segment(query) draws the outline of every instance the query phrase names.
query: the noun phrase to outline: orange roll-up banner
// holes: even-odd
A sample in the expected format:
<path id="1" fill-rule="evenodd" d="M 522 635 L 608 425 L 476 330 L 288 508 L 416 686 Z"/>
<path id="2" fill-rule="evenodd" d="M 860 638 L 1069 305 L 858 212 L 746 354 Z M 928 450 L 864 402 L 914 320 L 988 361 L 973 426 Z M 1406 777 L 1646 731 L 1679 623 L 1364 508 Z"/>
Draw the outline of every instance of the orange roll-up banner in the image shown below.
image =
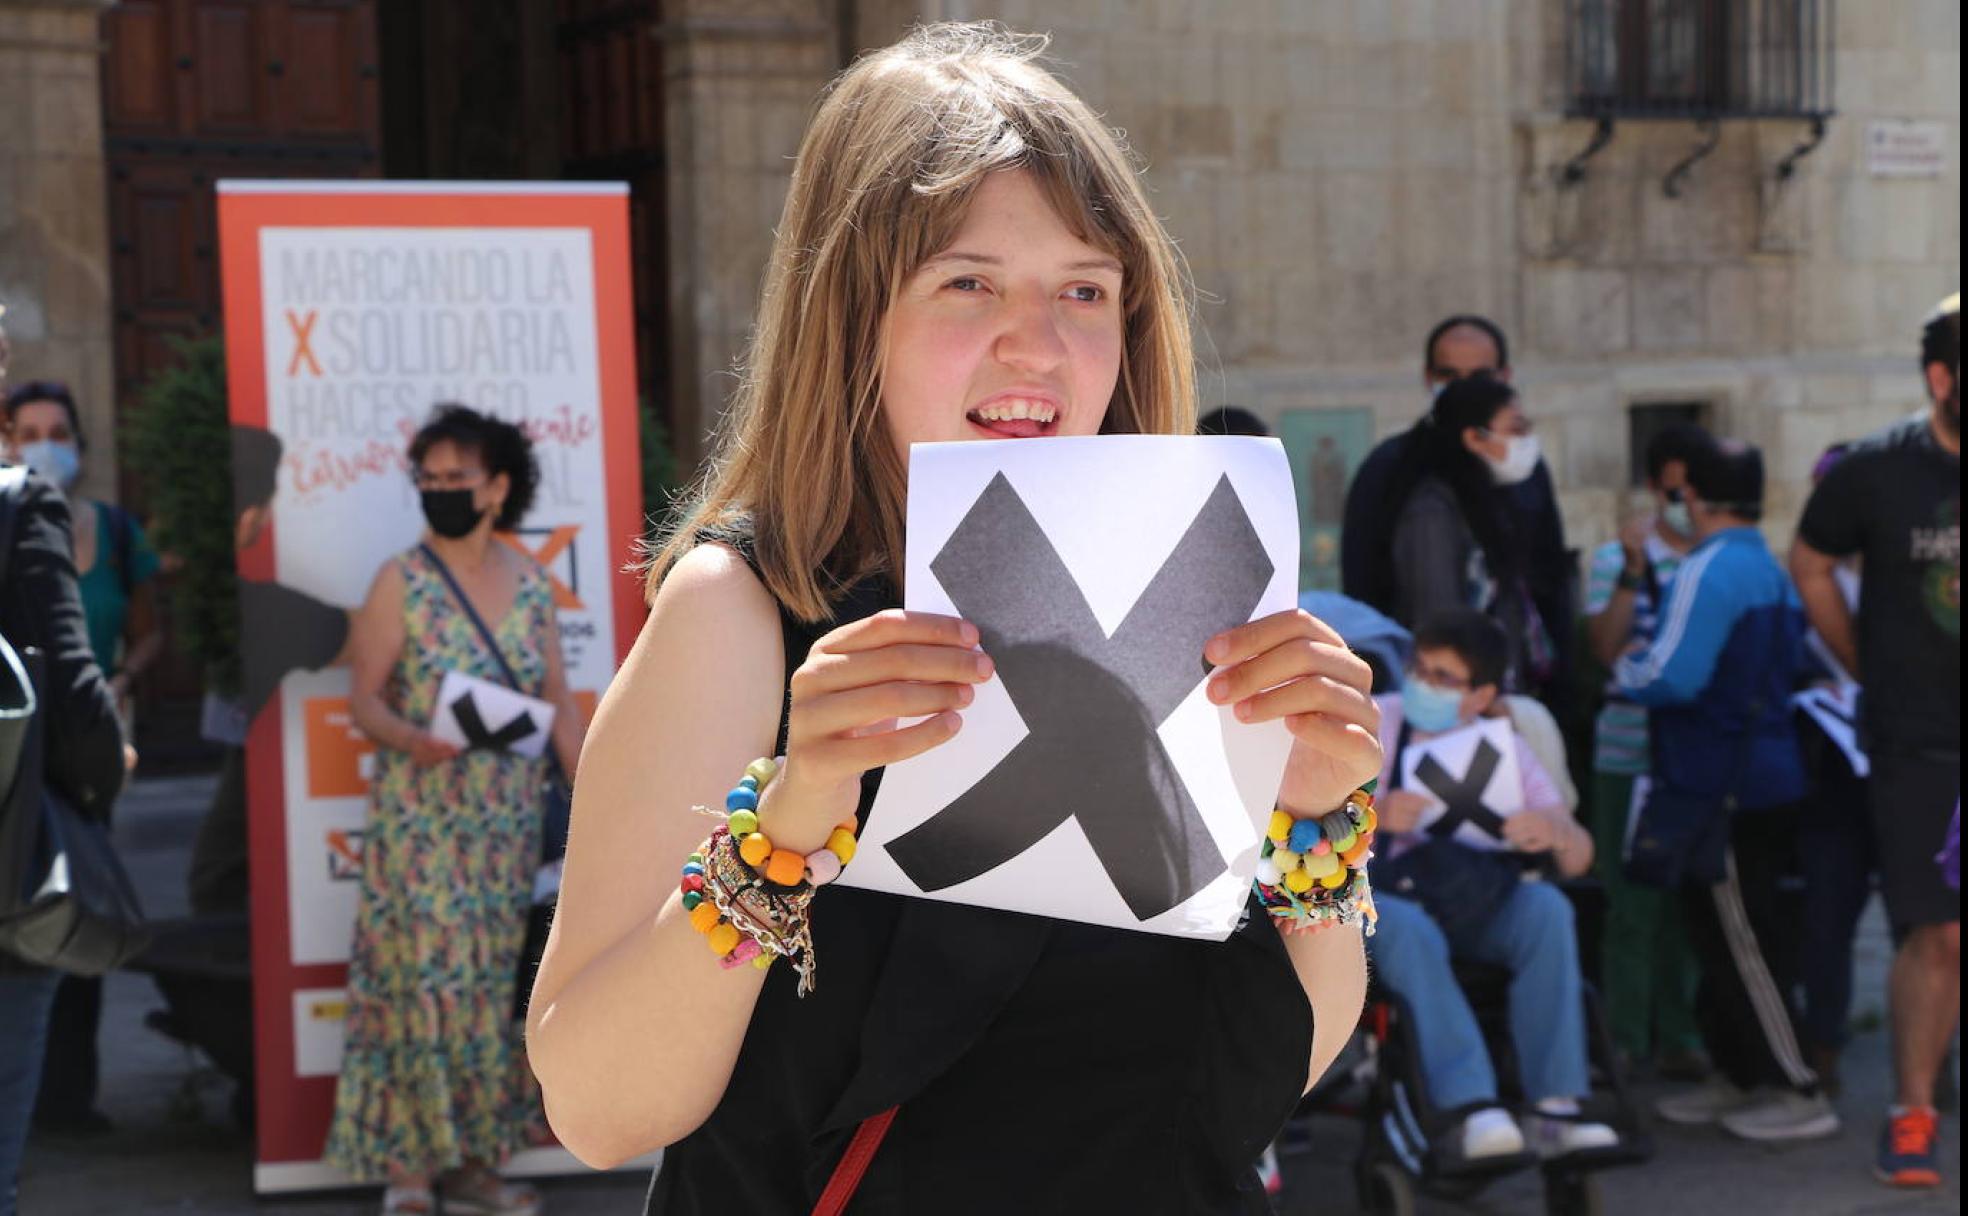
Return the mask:
<path id="1" fill-rule="evenodd" d="M 272 436 L 234 435 L 242 615 L 258 1132 L 255 1187 L 264 1193 L 348 1184 L 321 1159 L 339 1069 L 346 974 L 361 872 L 372 746 L 349 718 L 345 615 L 361 603 L 380 565 L 417 543 L 423 524 L 405 453 L 410 437 L 438 402 L 456 401 L 519 423 L 531 437 L 542 474 L 538 499 L 509 541 L 534 556 L 553 581 L 568 681 L 586 706 L 605 688 L 644 620 L 638 580 L 624 572 L 642 525 L 627 189 L 622 184 L 227 181 L 217 187 L 231 422 Z M 563 1151 L 522 1151 L 512 1172 L 539 1174 L 580 1168 Z"/>

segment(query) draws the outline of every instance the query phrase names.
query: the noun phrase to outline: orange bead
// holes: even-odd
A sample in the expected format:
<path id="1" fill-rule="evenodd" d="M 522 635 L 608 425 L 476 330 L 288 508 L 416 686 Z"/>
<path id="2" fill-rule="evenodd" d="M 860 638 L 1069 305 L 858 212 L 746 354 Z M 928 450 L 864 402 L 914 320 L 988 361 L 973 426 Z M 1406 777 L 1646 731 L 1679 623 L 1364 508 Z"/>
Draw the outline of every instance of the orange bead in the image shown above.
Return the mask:
<path id="1" fill-rule="evenodd" d="M 779 849 L 773 851 L 765 864 L 763 873 L 767 880 L 783 886 L 796 886 L 803 880 L 805 869 L 805 857 L 791 850 Z"/>
<path id="2" fill-rule="evenodd" d="M 1368 855 L 1371 841 L 1363 837 L 1355 847 L 1340 855 L 1340 859 L 1344 865 L 1356 868 Z"/>
<path id="3" fill-rule="evenodd" d="M 765 864 L 773 852 L 772 842 L 762 833 L 752 833 L 739 842 L 739 854 L 746 864 L 756 869 Z"/>
<path id="4" fill-rule="evenodd" d="M 721 957 L 730 954 L 737 946 L 741 938 L 739 930 L 732 924 L 727 923 L 716 926 L 708 935 L 709 945 L 713 952 Z"/>
<path id="5" fill-rule="evenodd" d="M 714 902 L 707 900 L 697 905 L 689 914 L 690 923 L 699 933 L 708 933 L 720 923 L 720 913 Z"/>

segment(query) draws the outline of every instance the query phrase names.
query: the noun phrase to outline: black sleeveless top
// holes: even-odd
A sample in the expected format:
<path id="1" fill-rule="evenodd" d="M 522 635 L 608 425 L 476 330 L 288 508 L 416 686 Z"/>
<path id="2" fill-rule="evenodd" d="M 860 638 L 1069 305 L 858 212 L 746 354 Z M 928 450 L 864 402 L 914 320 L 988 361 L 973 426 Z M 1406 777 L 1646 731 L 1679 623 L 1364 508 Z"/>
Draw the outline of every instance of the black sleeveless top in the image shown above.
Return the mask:
<path id="1" fill-rule="evenodd" d="M 1271 1212 L 1253 1163 L 1297 1103 L 1311 1046 L 1311 1011 L 1270 917 L 1253 903 L 1226 943 L 1180 939 L 829 885 L 812 902 L 818 989 L 800 1000 L 792 967 L 777 965 L 768 975 L 723 1099 L 701 1128 L 667 1150 L 648 1197 L 648 1216 L 808 1216 L 859 1121 L 895 1105 L 901 1109 L 848 1211 L 851 1216 L 974 1216 L 1121 1211 L 1159 1216 L 1251 1216 Z M 824 632 L 899 603 L 890 584 L 875 578 L 850 588 L 832 621 L 808 626 L 781 610 L 788 679 Z M 859 814 L 866 816 L 881 775 L 864 778 Z M 753 560 L 743 535 L 714 538 Z"/>

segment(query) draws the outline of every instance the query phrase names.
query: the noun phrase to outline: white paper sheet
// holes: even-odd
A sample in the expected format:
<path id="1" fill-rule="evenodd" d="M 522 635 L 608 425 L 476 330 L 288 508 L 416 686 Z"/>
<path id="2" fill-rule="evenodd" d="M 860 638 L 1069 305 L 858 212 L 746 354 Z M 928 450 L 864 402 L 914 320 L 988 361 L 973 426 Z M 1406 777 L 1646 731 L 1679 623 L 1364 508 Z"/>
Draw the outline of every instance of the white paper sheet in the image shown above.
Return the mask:
<path id="1" fill-rule="evenodd" d="M 1443 818 L 1453 812 L 1458 820 L 1449 834 L 1454 840 L 1478 849 L 1499 850 L 1507 847 L 1500 835 L 1500 822 L 1524 809 L 1523 787 L 1512 724 L 1506 719 L 1484 719 L 1428 740 L 1411 742 L 1401 756 L 1402 788 L 1430 799 L 1431 806 L 1423 812 L 1416 830 L 1433 833 L 1443 830 Z M 1475 784 L 1481 773 L 1472 772 L 1479 759 L 1490 774 L 1479 789 L 1462 788 L 1456 797 L 1444 798 L 1444 793 Z M 1432 760 L 1432 767 L 1424 774 L 1423 765 Z"/>
<path id="2" fill-rule="evenodd" d="M 1165 934 L 1223 939 L 1241 913 L 1292 740 L 1282 724 L 1247 725 L 1206 699 L 1201 644 L 1214 631 L 1294 607 L 1299 539 L 1291 475 L 1281 445 L 1265 438 L 1110 437 L 917 445 L 911 459 L 905 606 L 917 610 L 1014 623 L 999 643 L 984 629 L 1000 675 L 980 687 L 956 738 L 920 757 L 888 768 L 845 883 L 866 888 Z M 946 811 L 961 812 L 970 843 L 954 849 L 922 847 L 926 840 L 948 841 Z M 960 882 L 933 881 L 999 852 L 1004 857 Z M 1200 624 L 1245 601 L 1232 618 L 1198 634 Z M 989 604 L 990 613 L 959 611 L 958 602 Z M 1064 596 L 1057 592 L 1061 567 L 1072 583 Z M 1015 552 L 992 547 L 1022 541 Z"/>
<path id="3" fill-rule="evenodd" d="M 504 685 L 448 670 L 440 686 L 437 709 L 430 729 L 434 736 L 457 747 L 488 746 L 530 758 L 543 756 L 557 711 L 551 703 L 517 693 Z M 474 740 L 474 726 L 482 734 Z"/>
<path id="4" fill-rule="evenodd" d="M 1863 780 L 1870 776 L 1870 763 L 1859 736 L 1859 704 L 1861 689 L 1857 683 L 1847 680 L 1832 686 L 1816 686 L 1794 695 L 1792 705 L 1808 714 L 1824 733 L 1843 753 L 1855 776 Z"/>

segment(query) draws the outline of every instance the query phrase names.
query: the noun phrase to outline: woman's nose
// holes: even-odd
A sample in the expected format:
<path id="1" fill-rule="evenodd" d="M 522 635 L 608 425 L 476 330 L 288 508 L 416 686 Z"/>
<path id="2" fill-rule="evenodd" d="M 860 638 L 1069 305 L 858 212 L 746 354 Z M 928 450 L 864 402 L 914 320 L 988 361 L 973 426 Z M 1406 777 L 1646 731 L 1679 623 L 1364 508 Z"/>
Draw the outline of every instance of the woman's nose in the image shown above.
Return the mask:
<path id="1" fill-rule="evenodd" d="M 1067 351 L 1058 321 L 1048 301 L 1035 301 L 1015 305 L 996 346 L 996 355 L 1004 364 L 1035 372 L 1050 371 L 1064 361 Z"/>

